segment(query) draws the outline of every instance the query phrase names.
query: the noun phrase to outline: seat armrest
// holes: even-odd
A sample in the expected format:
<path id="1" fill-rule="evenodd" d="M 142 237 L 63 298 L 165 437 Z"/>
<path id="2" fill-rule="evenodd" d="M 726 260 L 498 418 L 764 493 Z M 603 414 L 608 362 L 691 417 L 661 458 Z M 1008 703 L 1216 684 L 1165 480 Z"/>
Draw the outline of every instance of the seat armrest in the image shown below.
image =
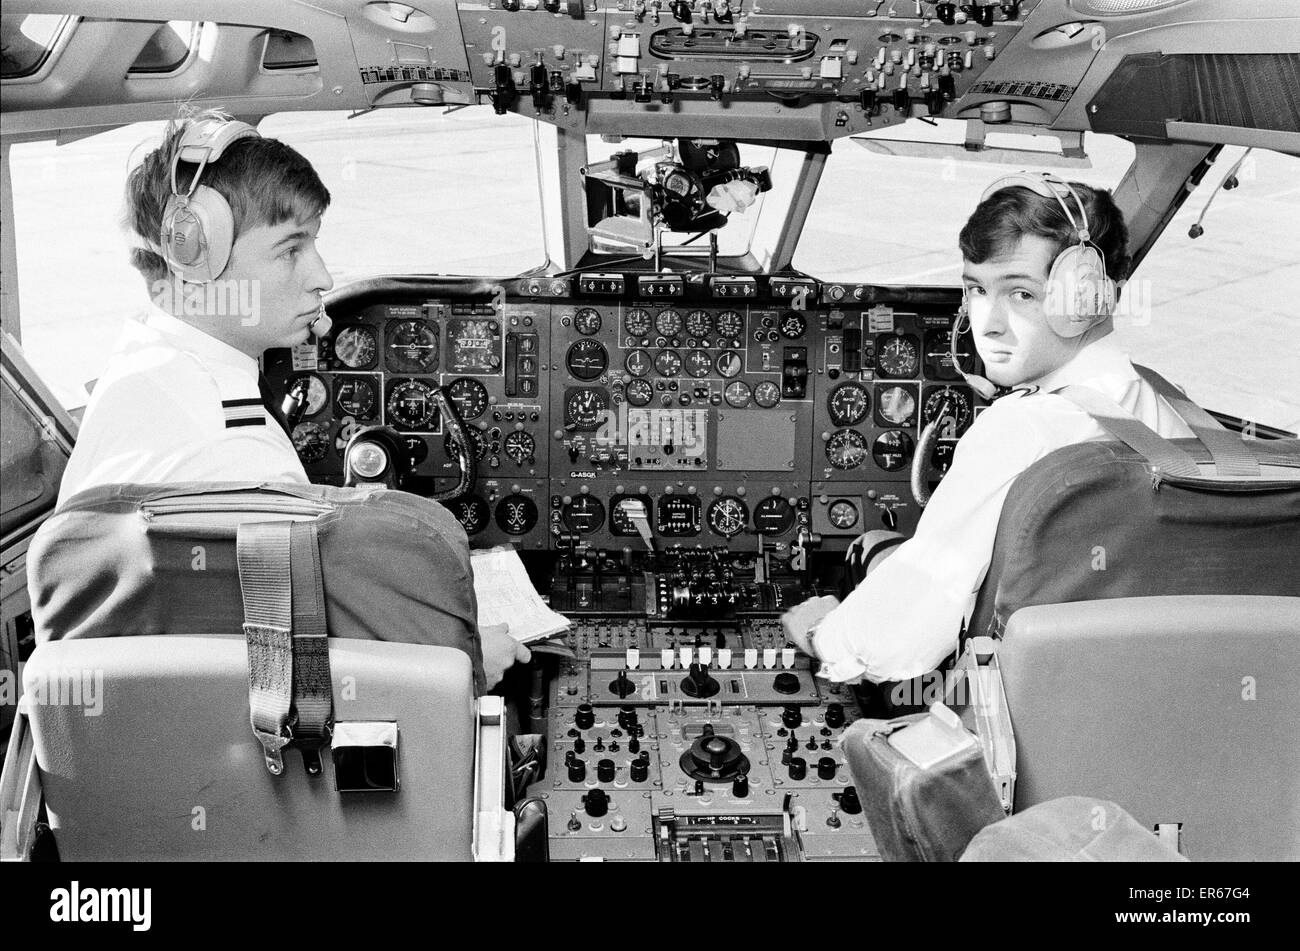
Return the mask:
<path id="1" fill-rule="evenodd" d="M 507 772 L 507 726 L 503 699 L 495 696 L 484 696 L 478 699 L 476 717 L 473 852 L 476 861 L 513 861 L 515 845 L 515 817 L 513 811 L 505 808 Z"/>
<path id="2" fill-rule="evenodd" d="M 24 697 L 19 703 L 0 775 L 0 861 L 28 861 L 31 857 L 42 796 L 33 740 Z"/>

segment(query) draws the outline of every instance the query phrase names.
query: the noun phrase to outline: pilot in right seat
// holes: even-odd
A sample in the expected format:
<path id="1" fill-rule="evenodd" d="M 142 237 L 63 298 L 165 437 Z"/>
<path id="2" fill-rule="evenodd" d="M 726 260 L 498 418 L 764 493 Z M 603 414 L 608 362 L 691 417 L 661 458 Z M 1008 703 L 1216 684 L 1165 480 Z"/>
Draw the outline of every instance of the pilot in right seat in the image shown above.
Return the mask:
<path id="1" fill-rule="evenodd" d="M 148 284 L 151 305 L 141 319 L 129 322 L 93 392 L 59 492 L 60 509 L 72 496 L 94 486 L 117 483 L 252 482 L 309 482 L 288 434 L 265 403 L 268 392 L 257 361 L 265 349 L 292 346 L 329 331 L 321 296 L 334 285 L 315 244 L 330 195 L 310 163 L 293 148 L 215 112 L 169 122 L 161 146 L 148 154 L 127 180 L 125 222 L 136 244 L 131 259 Z M 487 688 L 494 686 L 513 663 L 528 660 L 531 654 L 500 626 L 480 630 Z"/>
<path id="2" fill-rule="evenodd" d="M 1128 276 L 1127 227 L 1109 192 L 1047 176 L 1020 174 L 994 182 L 960 233 L 965 297 L 963 306 L 988 378 L 966 377 L 992 403 L 959 440 L 950 468 L 924 510 L 916 532 L 860 582 L 841 605 L 833 597 L 810 598 L 787 613 L 784 622 L 789 641 L 822 662 L 822 674 L 836 681 L 902 682 L 932 672 L 957 648 L 960 629 L 969 618 L 990 562 L 1003 502 L 1014 480 L 1033 463 L 1062 446 L 1110 437 L 1089 415 L 1052 389 L 1078 384 L 1099 392 L 1167 439 L 1192 436 L 1186 424 L 1135 370 L 1126 353 L 1111 339 L 1117 285 Z"/>

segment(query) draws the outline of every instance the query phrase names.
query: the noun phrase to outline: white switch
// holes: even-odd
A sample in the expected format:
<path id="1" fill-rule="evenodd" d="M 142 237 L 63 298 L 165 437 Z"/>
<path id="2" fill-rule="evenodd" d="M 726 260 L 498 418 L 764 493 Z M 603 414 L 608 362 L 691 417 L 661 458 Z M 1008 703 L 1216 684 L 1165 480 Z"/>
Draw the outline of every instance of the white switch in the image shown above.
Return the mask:
<path id="1" fill-rule="evenodd" d="M 688 668 L 692 662 L 693 652 L 693 648 L 688 646 L 679 648 L 680 665 L 684 669 Z"/>
<path id="2" fill-rule="evenodd" d="M 718 652 L 718 665 L 720 669 L 730 669 L 732 658 L 732 650 L 729 648 L 721 648 Z"/>
<path id="3" fill-rule="evenodd" d="M 596 75 L 594 66 L 585 63 L 579 65 L 574 69 L 573 74 L 574 79 L 580 81 L 596 81 Z"/>
<path id="4" fill-rule="evenodd" d="M 624 33 L 619 36 L 617 43 L 617 56 L 638 57 L 640 52 L 639 41 L 639 35 L 634 33 Z"/>
<path id="5" fill-rule="evenodd" d="M 521 64 L 521 55 L 518 53 L 511 53 L 506 60 L 511 68 L 518 68 Z"/>
<path id="6" fill-rule="evenodd" d="M 639 73 L 638 59 L 634 57 L 628 57 L 620 56 L 616 58 L 616 71 L 621 74 L 625 75 L 630 74 L 634 75 Z"/>
<path id="7" fill-rule="evenodd" d="M 842 59 L 838 57 L 825 57 L 821 60 L 820 67 L 820 78 L 833 79 L 842 79 Z"/>
<path id="8" fill-rule="evenodd" d="M 704 666 L 709 666 L 712 660 L 712 648 L 706 646 L 702 646 L 699 648 L 698 655 L 700 664 Z"/>
<path id="9" fill-rule="evenodd" d="M 757 668 L 758 656 L 757 648 L 746 648 L 744 651 L 744 668 L 750 670 Z"/>
<path id="10" fill-rule="evenodd" d="M 674 653 L 671 648 L 661 649 L 661 667 L 665 670 L 672 670 L 674 663 Z"/>
<path id="11" fill-rule="evenodd" d="M 851 65 L 856 65 L 859 57 L 858 51 L 854 49 L 850 49 L 846 53 L 847 62 Z"/>
<path id="12" fill-rule="evenodd" d="M 782 648 L 782 666 L 787 669 L 792 668 L 795 662 L 795 649 L 791 647 Z"/>
<path id="13" fill-rule="evenodd" d="M 627 648 L 625 656 L 625 664 L 628 669 L 635 670 L 639 668 L 640 657 L 638 648 Z"/>
<path id="14" fill-rule="evenodd" d="M 776 667 L 777 659 L 777 650 L 774 648 L 765 648 L 763 651 L 763 665 L 765 669 L 772 669 Z"/>

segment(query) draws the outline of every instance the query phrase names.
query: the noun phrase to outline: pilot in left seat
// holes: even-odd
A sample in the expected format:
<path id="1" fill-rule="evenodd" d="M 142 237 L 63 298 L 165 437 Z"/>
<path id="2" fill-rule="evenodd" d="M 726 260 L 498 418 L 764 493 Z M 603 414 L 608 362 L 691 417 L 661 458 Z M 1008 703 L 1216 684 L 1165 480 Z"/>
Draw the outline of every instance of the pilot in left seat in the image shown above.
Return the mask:
<path id="1" fill-rule="evenodd" d="M 59 506 L 89 487 L 117 483 L 228 482 L 309 482 L 288 433 L 264 401 L 268 392 L 257 361 L 265 349 L 292 346 L 329 331 L 321 296 L 334 285 L 315 243 L 331 196 L 311 164 L 296 149 L 216 112 L 170 121 L 161 142 L 127 178 L 124 223 L 135 243 L 130 260 L 146 281 L 151 303 L 140 319 L 130 320 L 93 391 L 59 492 Z M 483 664 L 490 688 L 514 662 L 529 660 L 529 651 L 502 629 L 482 630 Z"/>

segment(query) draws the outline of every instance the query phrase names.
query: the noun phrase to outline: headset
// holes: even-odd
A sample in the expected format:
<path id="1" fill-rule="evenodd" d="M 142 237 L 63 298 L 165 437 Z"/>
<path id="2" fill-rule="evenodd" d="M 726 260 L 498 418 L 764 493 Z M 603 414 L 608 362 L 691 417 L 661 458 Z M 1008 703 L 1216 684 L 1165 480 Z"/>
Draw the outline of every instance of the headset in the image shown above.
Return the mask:
<path id="1" fill-rule="evenodd" d="M 214 281 L 224 270 L 228 262 L 234 239 L 234 215 L 226 199 L 214 189 L 199 183 L 205 168 L 220 159 L 231 144 L 242 139 L 260 137 L 260 133 L 248 123 L 218 118 L 187 121 L 170 166 L 171 194 L 164 209 L 160 238 L 161 253 L 170 269 L 183 280 L 190 283 L 205 284 Z M 177 180 L 179 164 L 183 161 L 198 164 L 197 169 L 183 193 Z"/>
<path id="2" fill-rule="evenodd" d="M 1037 194 L 1057 201 L 1074 231 L 1078 242 L 1067 247 L 1055 258 L 1049 269 L 1044 307 L 1047 324 L 1057 335 L 1067 339 L 1077 338 L 1113 314 L 1116 305 L 1117 287 L 1106 271 L 1104 255 L 1091 240 L 1085 205 L 1070 184 L 1050 174 L 1023 172 L 997 179 L 982 194 L 980 204 L 1002 189 L 1010 187 L 1025 187 Z M 986 378 L 968 373 L 961 368 L 956 349 L 957 338 L 969 321 L 968 297 L 964 294 L 950 340 L 950 354 L 953 365 L 973 389 L 984 399 L 993 399 L 998 393 L 998 387 Z M 1078 212 L 1076 217 L 1065 197 L 1072 197 Z"/>

